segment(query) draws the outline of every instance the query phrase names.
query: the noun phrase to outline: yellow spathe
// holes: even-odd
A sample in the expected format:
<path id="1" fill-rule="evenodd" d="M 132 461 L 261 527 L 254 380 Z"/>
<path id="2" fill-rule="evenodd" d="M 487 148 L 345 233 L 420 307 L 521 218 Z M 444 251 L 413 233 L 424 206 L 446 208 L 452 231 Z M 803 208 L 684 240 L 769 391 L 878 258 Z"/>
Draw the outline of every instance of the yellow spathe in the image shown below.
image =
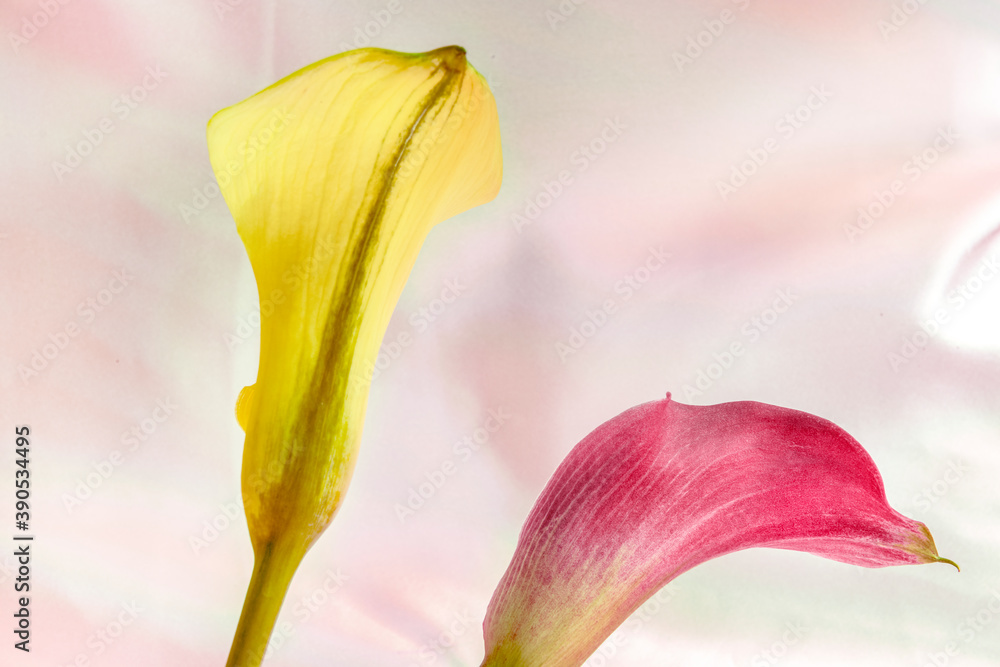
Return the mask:
<path id="1" fill-rule="evenodd" d="M 495 103 L 483 78 L 467 64 L 463 48 L 451 46 L 419 55 L 364 48 L 317 62 L 212 117 L 207 129 L 210 160 L 253 267 L 261 302 L 261 349 L 257 383 L 241 392 L 237 413 L 246 434 L 242 474 L 243 497 L 256 560 L 254 576 L 266 598 L 272 570 L 288 571 L 288 581 L 302 556 L 329 523 L 345 492 L 354 466 L 371 379 L 364 370 L 371 368 L 392 312 L 423 241 L 433 225 L 496 196 L 502 173 L 499 127 Z"/>

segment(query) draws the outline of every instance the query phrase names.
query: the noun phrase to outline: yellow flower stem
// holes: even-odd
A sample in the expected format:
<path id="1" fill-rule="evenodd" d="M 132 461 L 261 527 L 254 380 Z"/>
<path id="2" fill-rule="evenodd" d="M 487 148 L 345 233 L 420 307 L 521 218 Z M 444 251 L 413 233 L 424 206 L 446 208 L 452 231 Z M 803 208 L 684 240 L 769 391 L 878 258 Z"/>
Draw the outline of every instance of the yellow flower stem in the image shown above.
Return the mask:
<path id="1" fill-rule="evenodd" d="M 292 578 L 305 553 L 272 542 L 255 553 L 255 562 L 252 576 L 227 663 L 227 667 L 259 667 L 264 657 L 277 618 Z"/>

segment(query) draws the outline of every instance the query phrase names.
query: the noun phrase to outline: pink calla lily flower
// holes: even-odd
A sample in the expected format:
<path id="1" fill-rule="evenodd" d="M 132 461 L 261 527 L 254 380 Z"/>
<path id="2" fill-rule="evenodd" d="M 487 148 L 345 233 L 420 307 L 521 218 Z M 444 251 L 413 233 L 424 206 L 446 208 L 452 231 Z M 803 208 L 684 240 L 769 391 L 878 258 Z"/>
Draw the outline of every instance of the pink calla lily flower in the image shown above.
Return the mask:
<path id="1" fill-rule="evenodd" d="M 751 547 L 768 547 L 804 551 L 842 562 L 868 567 L 943 562 L 925 525 L 899 514 L 888 505 L 882 480 L 873 460 L 855 439 L 831 422 L 801 411 L 748 401 L 693 407 L 672 400 L 668 398 L 634 407 L 597 428 L 573 449 L 547 484 L 525 524 L 514 556 L 489 605 L 484 628 L 487 654 L 482 666 L 577 667 L 639 606 L 678 575 L 710 559 Z"/>

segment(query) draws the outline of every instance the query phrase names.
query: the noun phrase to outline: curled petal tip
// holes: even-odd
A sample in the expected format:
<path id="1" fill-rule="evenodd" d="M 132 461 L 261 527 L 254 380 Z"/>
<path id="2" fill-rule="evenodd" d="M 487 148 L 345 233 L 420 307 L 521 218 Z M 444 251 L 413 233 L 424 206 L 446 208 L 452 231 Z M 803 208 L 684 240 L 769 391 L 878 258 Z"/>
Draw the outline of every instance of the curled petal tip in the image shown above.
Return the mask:
<path id="1" fill-rule="evenodd" d="M 949 559 L 941 557 L 937 557 L 935 562 L 939 562 L 949 564 L 955 567 L 958 572 L 960 572 L 960 566 L 955 562 Z"/>
<path id="2" fill-rule="evenodd" d="M 918 558 L 920 563 L 944 563 L 952 565 L 960 572 L 960 568 L 957 563 L 949 559 L 939 556 L 934 539 L 926 525 L 918 522 L 919 532 L 913 535 L 912 543 L 904 547 L 905 550 L 911 552 Z"/>

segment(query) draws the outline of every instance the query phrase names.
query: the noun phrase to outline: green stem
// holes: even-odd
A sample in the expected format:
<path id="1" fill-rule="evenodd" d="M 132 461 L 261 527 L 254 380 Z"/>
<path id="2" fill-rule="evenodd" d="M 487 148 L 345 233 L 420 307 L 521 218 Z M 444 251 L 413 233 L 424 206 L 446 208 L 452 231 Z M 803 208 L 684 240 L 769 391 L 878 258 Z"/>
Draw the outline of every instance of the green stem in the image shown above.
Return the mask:
<path id="1" fill-rule="evenodd" d="M 226 667 L 259 667 L 263 659 L 284 598 L 292 578 L 304 554 L 270 543 L 256 554 L 253 572 Z"/>

